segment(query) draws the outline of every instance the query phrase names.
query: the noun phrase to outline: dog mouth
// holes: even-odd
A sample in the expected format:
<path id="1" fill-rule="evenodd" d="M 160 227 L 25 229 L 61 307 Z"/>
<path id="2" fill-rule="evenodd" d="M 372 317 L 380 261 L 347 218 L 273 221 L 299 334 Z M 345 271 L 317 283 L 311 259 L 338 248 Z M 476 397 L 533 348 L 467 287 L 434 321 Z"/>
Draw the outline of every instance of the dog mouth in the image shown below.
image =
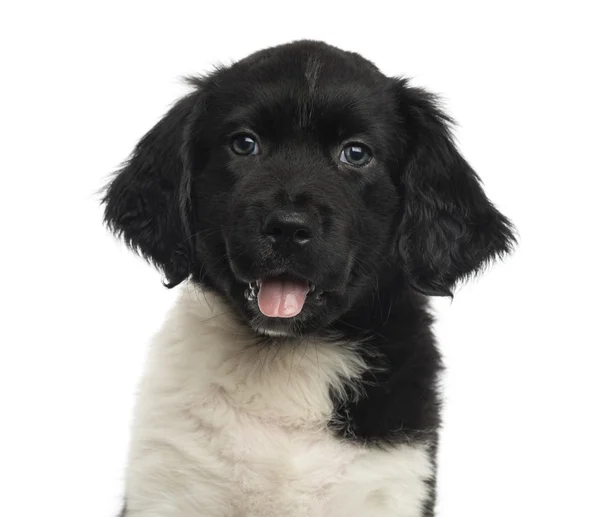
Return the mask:
<path id="1" fill-rule="evenodd" d="M 261 313 L 268 318 L 293 318 L 301 313 L 306 303 L 308 298 L 315 298 L 317 301 L 321 299 L 324 293 L 316 287 L 313 282 L 287 275 L 277 275 L 279 276 L 268 277 L 250 282 L 245 292 L 246 299 L 250 302 L 256 302 Z"/>

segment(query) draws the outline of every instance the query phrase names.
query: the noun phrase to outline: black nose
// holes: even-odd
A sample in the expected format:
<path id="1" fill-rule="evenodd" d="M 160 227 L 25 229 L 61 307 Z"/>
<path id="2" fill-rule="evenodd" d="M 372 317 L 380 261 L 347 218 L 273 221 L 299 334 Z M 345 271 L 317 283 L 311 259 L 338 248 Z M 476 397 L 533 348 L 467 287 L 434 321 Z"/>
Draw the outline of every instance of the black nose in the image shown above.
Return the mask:
<path id="1" fill-rule="evenodd" d="M 265 220 L 263 227 L 263 233 L 274 243 L 281 244 L 291 242 L 300 245 L 305 245 L 311 240 L 314 232 L 311 223 L 309 215 L 303 212 L 284 210 L 275 210 L 269 214 Z"/>

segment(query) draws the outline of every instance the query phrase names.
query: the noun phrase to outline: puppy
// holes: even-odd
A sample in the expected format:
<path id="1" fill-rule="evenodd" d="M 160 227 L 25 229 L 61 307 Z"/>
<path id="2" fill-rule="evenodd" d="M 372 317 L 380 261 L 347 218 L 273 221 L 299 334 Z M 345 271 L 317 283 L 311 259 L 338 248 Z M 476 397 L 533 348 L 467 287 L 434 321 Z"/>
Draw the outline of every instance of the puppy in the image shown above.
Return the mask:
<path id="1" fill-rule="evenodd" d="M 232 65 L 188 81 L 193 88 L 142 139 L 106 189 L 105 222 L 123 240 L 162 271 L 168 288 L 184 282 L 180 299 L 153 343 L 134 418 L 123 517 L 416 517 L 433 516 L 440 403 L 437 386 L 441 363 L 432 332 L 427 296 L 450 296 L 454 285 L 510 250 L 514 240 L 511 224 L 486 198 L 477 176 L 453 144 L 447 116 L 430 93 L 410 85 L 406 79 L 387 77 L 361 56 L 318 42 L 302 41 L 260 51 Z"/>

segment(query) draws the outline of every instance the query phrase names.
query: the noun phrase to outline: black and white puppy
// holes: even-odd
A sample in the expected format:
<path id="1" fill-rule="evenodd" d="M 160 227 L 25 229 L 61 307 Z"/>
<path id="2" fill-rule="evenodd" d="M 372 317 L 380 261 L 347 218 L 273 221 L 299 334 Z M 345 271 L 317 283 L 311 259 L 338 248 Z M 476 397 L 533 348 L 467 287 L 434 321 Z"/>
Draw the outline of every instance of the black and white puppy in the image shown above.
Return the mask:
<path id="1" fill-rule="evenodd" d="M 105 191 L 105 221 L 114 232 L 163 271 L 169 288 L 186 281 L 179 301 L 153 343 L 134 422 L 123 515 L 130 517 L 416 517 L 433 515 L 440 400 L 436 389 L 441 360 L 432 334 L 426 296 L 450 295 L 454 284 L 510 250 L 514 239 L 510 223 L 488 200 L 475 173 L 453 145 L 448 119 L 432 95 L 403 79 L 387 77 L 361 56 L 317 42 L 303 41 L 264 50 L 203 77 L 191 79 L 192 92 L 179 101 L 144 137 Z"/>

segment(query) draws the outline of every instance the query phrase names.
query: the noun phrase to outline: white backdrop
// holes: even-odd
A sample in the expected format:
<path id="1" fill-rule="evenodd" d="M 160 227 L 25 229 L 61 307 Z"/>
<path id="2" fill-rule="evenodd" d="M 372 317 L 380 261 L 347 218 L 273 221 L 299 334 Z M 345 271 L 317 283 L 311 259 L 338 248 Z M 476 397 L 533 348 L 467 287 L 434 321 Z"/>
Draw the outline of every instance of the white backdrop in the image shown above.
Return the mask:
<path id="1" fill-rule="evenodd" d="M 178 78 L 238 59 L 260 48 L 300 38 L 321 39 L 374 60 L 385 73 L 411 75 L 416 83 L 444 95 L 449 111 L 460 123 L 457 133 L 460 148 L 481 176 L 491 199 L 517 224 L 521 240 L 517 254 L 458 292 L 454 302 L 436 300 L 437 332 L 445 359 L 445 424 L 440 451 L 439 516 L 475 517 L 600 515 L 597 497 L 600 457 L 598 297 L 599 139 L 598 16 L 592 12 L 593 2 L 471 2 L 301 2 L 225 2 L 12 2 L 1 9 L 0 179 L 1 268 L 0 389 L 0 516 L 114 517 L 119 509 L 134 392 L 143 364 L 147 342 L 177 294 L 162 288 L 159 274 L 115 242 L 102 226 L 97 192 L 142 135 L 185 90 Z"/>

